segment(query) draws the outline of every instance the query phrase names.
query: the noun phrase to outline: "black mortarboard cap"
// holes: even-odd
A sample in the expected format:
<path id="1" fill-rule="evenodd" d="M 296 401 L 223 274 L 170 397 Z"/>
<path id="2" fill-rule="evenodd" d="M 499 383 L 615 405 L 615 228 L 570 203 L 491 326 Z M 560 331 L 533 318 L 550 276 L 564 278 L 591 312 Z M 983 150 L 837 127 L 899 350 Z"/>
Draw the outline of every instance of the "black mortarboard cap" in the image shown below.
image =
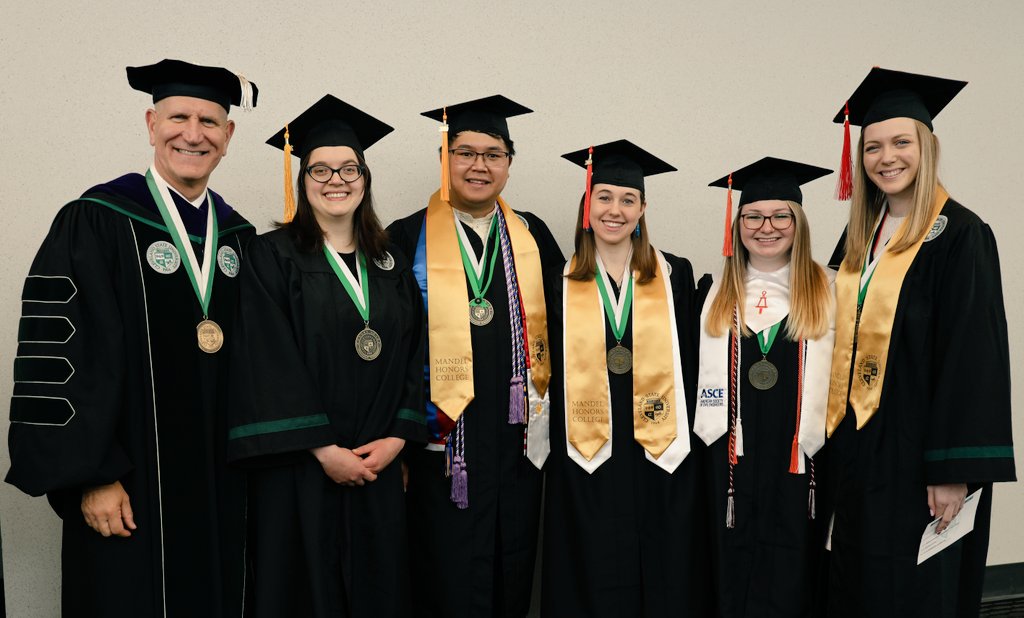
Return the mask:
<path id="1" fill-rule="evenodd" d="M 848 99 L 850 124 L 864 126 L 893 118 L 905 117 L 920 121 L 932 130 L 932 121 L 947 104 L 966 86 L 967 82 L 874 67 Z M 834 118 L 835 123 L 843 123 L 846 109 L 845 104 Z"/>
<path id="2" fill-rule="evenodd" d="M 799 186 L 822 177 L 831 174 L 832 170 L 802 163 L 770 157 L 765 157 L 758 161 L 731 173 L 732 188 L 742 192 L 738 207 L 745 204 L 765 200 L 776 200 L 791 201 L 802 204 L 802 193 Z M 729 188 L 729 174 L 707 185 L 713 187 Z"/>
<path id="3" fill-rule="evenodd" d="M 327 94 L 303 112 L 288 124 L 289 140 L 293 147 L 293 154 L 301 158 L 316 148 L 326 146 L 348 146 L 361 153 L 394 130 L 392 127 L 332 95 Z M 286 128 L 282 128 L 265 142 L 276 148 L 284 150 Z"/>
<path id="4" fill-rule="evenodd" d="M 667 172 L 676 171 L 676 168 L 625 139 L 594 146 L 592 156 L 589 148 L 561 155 L 567 160 L 586 169 L 588 158 L 592 158 L 592 171 L 591 186 L 600 183 L 633 188 L 644 192 L 644 177 Z"/>
<path id="5" fill-rule="evenodd" d="M 479 132 L 501 136 L 506 142 L 511 141 L 506 118 L 531 113 L 532 110 L 501 95 L 495 95 L 421 113 L 421 115 L 441 122 L 446 111 L 450 135 L 465 131 Z"/>
<path id="6" fill-rule="evenodd" d="M 154 103 L 171 96 L 185 96 L 205 99 L 219 104 L 227 110 L 233 104 L 248 110 L 256 106 L 258 91 L 256 84 L 224 68 L 203 66 L 172 59 L 166 59 L 152 65 L 137 67 L 126 67 L 128 81 L 132 88 L 152 95 Z"/>

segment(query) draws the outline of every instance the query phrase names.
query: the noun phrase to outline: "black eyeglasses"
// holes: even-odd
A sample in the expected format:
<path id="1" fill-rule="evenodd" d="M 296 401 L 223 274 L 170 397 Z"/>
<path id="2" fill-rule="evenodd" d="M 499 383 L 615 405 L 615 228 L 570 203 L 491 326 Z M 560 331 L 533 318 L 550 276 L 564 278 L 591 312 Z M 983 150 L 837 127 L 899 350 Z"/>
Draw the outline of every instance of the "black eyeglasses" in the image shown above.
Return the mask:
<path id="1" fill-rule="evenodd" d="M 501 167 L 506 164 L 510 157 L 510 153 L 503 151 L 495 150 L 483 152 L 477 152 L 469 149 L 458 148 L 448 150 L 452 156 L 454 161 L 462 165 L 468 166 L 473 164 L 477 157 L 481 157 L 486 167 Z"/>
<path id="2" fill-rule="evenodd" d="M 740 215 L 740 218 L 745 228 L 749 230 L 756 230 L 762 227 L 766 218 L 770 223 L 771 227 L 776 230 L 783 230 L 791 227 L 794 217 L 793 213 L 778 213 L 768 216 L 752 213 Z"/>
<path id="3" fill-rule="evenodd" d="M 364 171 L 364 166 L 353 164 L 345 165 L 336 169 L 323 164 L 317 164 L 306 168 L 306 172 L 310 178 L 319 183 L 328 183 L 332 178 L 336 172 L 343 182 L 353 182 L 362 176 Z"/>

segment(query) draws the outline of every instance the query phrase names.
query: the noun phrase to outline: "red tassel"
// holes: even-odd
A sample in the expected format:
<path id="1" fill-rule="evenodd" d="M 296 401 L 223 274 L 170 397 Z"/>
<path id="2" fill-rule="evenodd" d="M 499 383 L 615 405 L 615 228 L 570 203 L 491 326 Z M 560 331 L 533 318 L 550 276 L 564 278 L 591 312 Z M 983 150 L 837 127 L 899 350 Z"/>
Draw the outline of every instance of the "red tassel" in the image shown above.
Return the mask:
<path id="1" fill-rule="evenodd" d="M 732 223 L 732 212 L 733 208 L 732 189 L 733 179 L 730 173 L 728 181 L 727 206 L 725 220 L 725 226 L 724 240 L 722 254 L 726 257 L 731 257 L 733 254 L 732 235 L 731 231 Z"/>
<path id="2" fill-rule="evenodd" d="M 584 230 L 589 231 L 591 227 L 589 220 L 590 215 L 591 201 L 593 166 L 593 145 L 588 150 L 588 157 L 586 161 L 586 190 L 584 199 L 583 222 L 582 226 Z"/>
<path id="3" fill-rule="evenodd" d="M 843 201 L 850 200 L 852 196 L 852 167 L 850 126 L 849 115 L 849 105 L 847 100 L 844 110 L 845 119 L 844 122 L 844 137 L 843 148 L 840 165 L 840 172 L 837 181 L 836 191 L 835 195 L 837 200 Z"/>
<path id="4" fill-rule="evenodd" d="M 796 410 L 796 426 L 791 447 L 791 457 L 789 471 L 792 474 L 799 474 L 800 451 L 799 448 L 799 433 L 801 418 L 803 377 L 804 369 L 804 362 L 805 340 L 798 341 L 798 362 L 797 385 Z"/>

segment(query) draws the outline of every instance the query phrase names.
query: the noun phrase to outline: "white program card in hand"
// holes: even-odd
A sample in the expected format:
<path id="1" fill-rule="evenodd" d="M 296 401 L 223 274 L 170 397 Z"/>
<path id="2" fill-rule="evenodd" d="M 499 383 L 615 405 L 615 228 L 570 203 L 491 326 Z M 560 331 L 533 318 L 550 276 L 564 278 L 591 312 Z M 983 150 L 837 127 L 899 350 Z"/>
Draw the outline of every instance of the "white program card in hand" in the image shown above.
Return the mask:
<path id="1" fill-rule="evenodd" d="M 927 525 L 922 536 L 917 563 L 919 565 L 926 560 L 942 551 L 973 530 L 976 513 L 982 490 L 980 488 L 966 498 L 960 511 L 945 530 L 941 533 L 935 533 L 941 518 L 935 520 Z"/>

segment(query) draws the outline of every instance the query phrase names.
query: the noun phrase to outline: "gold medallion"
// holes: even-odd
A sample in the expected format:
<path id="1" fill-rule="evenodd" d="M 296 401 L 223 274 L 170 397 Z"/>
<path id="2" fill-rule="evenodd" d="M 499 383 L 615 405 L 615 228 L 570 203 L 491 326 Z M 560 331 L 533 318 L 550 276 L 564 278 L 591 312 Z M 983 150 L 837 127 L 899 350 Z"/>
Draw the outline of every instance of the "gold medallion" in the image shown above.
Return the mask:
<path id="1" fill-rule="evenodd" d="M 488 324 L 492 321 L 494 314 L 494 309 L 490 302 L 485 299 L 473 299 L 469 304 L 470 322 L 476 326 L 484 326 Z"/>
<path id="2" fill-rule="evenodd" d="M 220 326 L 212 320 L 205 319 L 196 326 L 197 334 L 198 346 L 203 352 L 211 354 L 218 352 L 222 348 L 224 341 L 224 335 Z"/>
<path id="3" fill-rule="evenodd" d="M 607 367 L 610 372 L 621 375 L 629 372 L 632 368 L 632 355 L 630 350 L 620 344 L 618 344 L 607 352 Z"/>
<path id="4" fill-rule="evenodd" d="M 355 348 L 360 358 L 367 361 L 371 361 L 375 359 L 380 355 L 382 348 L 381 338 L 377 332 L 367 326 L 356 335 L 355 342 Z"/>
<path id="5" fill-rule="evenodd" d="M 748 372 L 748 378 L 752 386 L 759 390 L 768 390 L 774 387 L 778 380 L 779 374 L 778 370 L 775 365 L 765 359 L 762 359 L 751 366 Z"/>

